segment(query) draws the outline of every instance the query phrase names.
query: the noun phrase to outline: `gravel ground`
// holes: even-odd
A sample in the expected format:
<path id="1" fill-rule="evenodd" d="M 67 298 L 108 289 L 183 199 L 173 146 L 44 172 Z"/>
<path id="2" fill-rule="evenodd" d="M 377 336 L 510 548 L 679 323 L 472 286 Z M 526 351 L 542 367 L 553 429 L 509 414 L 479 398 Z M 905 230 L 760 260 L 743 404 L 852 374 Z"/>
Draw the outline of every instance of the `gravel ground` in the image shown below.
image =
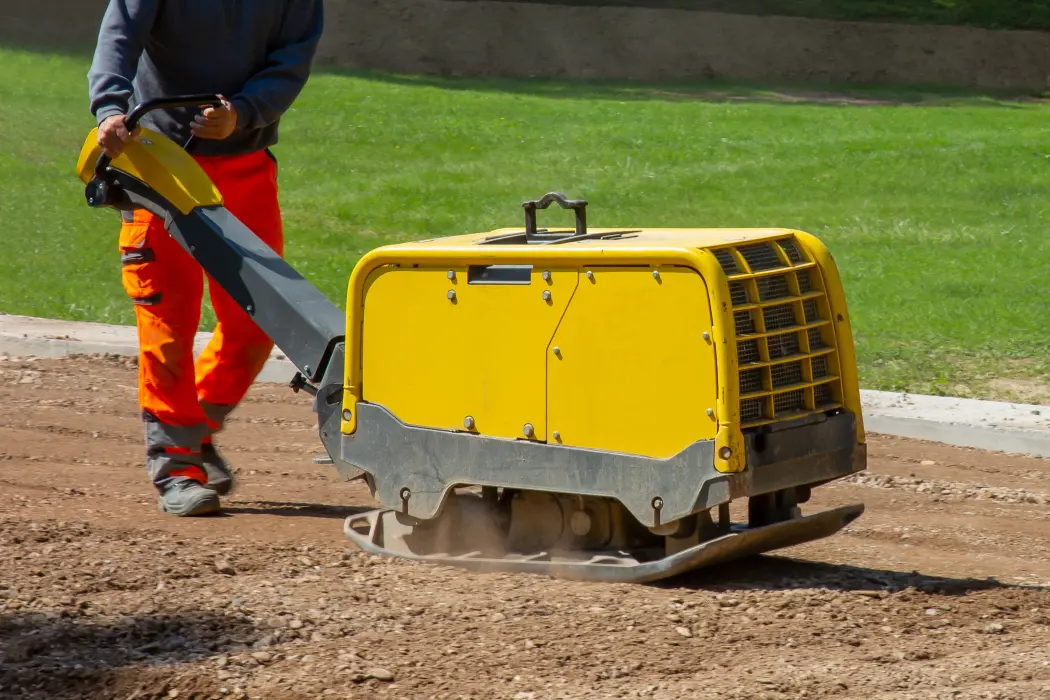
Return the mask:
<path id="1" fill-rule="evenodd" d="M 308 402 L 281 387 L 257 388 L 234 418 L 222 444 L 238 472 L 239 484 L 222 517 L 186 520 L 159 514 L 141 466 L 134 365 L 112 357 L 58 361 L 0 360 L 0 629 L 0 698 L 505 698 L 509 700 L 619 697 L 781 700 L 800 698 L 949 700 L 1050 698 L 1050 465 L 1045 461 L 872 436 L 869 472 L 816 491 L 805 512 L 858 501 L 867 503 L 867 513 L 836 537 L 648 586 L 582 584 L 522 575 L 478 574 L 371 557 L 354 549 L 340 531 L 344 517 L 374 504 L 360 482 L 343 483 L 331 468 L 310 463 L 319 450 Z"/>

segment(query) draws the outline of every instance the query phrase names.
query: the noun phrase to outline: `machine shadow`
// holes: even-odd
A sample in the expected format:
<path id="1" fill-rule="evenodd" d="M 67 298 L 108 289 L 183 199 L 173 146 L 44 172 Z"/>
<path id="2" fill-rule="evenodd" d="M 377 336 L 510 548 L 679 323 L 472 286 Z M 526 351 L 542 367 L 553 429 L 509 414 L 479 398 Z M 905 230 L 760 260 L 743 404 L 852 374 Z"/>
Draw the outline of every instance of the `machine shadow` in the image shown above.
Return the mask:
<path id="1" fill-rule="evenodd" d="M 991 579 L 956 578 L 927 575 L 916 571 L 905 572 L 791 559 L 787 557 L 766 554 L 749 557 L 685 574 L 651 584 L 654 588 L 674 589 L 739 591 L 760 590 L 787 590 L 816 588 L 834 591 L 891 593 L 911 588 L 920 592 L 944 595 L 964 595 L 974 591 L 998 589 L 1027 590 L 1047 590 L 1043 587 L 1007 584 Z"/>
<path id="2" fill-rule="evenodd" d="M 0 688 L 16 697 L 62 698 L 117 697 L 159 697 L 167 692 L 167 685 L 174 674 L 176 665 L 249 648 L 259 634 L 247 620 L 209 614 L 190 614 L 182 616 L 153 615 L 103 621 L 33 613 L 0 615 Z"/>
<path id="3" fill-rule="evenodd" d="M 285 517 L 308 517 L 334 519 L 343 519 L 366 512 L 374 507 L 358 506 L 339 506 L 319 504 L 273 501 L 251 501 L 223 506 L 223 513 L 230 516 L 248 514 Z"/>

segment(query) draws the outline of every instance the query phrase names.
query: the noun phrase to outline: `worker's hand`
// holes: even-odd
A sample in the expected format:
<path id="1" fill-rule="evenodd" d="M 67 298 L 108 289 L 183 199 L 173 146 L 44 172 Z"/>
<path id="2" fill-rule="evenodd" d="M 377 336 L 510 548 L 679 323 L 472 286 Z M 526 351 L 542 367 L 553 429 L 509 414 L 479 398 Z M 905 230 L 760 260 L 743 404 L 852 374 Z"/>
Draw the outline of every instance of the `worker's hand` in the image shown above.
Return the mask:
<path id="1" fill-rule="evenodd" d="M 133 133 L 129 133 L 125 126 L 125 115 L 115 115 L 105 119 L 98 127 L 98 142 L 107 156 L 114 159 L 123 151 L 124 145 L 128 139 L 137 135 L 140 130 L 137 126 Z"/>
<path id="2" fill-rule="evenodd" d="M 203 139 L 221 140 L 230 136 L 236 128 L 237 122 L 237 112 L 231 103 L 220 95 L 223 106 L 219 108 L 211 107 L 205 108 L 201 114 L 196 116 L 191 126 L 192 134 Z"/>

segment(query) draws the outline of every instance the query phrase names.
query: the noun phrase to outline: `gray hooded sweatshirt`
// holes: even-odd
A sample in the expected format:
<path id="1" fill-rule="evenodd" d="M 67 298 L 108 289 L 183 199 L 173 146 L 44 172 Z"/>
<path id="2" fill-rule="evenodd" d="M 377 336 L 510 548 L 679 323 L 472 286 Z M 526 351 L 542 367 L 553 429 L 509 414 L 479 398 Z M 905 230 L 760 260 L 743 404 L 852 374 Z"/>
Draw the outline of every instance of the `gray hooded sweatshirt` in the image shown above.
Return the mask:
<path id="1" fill-rule="evenodd" d="M 97 46 L 88 75 L 90 108 L 98 123 L 110 116 L 127 113 L 135 104 L 150 99 L 191 94 L 222 94 L 233 103 L 238 115 L 236 131 L 225 140 L 199 140 L 197 155 L 232 155 L 258 151 L 277 143 L 279 120 L 301 92 L 310 72 L 323 26 L 323 0 L 111 0 L 101 22 Z M 183 145 L 191 134 L 189 126 L 199 109 L 155 110 L 139 122 L 142 126 L 156 130 Z"/>

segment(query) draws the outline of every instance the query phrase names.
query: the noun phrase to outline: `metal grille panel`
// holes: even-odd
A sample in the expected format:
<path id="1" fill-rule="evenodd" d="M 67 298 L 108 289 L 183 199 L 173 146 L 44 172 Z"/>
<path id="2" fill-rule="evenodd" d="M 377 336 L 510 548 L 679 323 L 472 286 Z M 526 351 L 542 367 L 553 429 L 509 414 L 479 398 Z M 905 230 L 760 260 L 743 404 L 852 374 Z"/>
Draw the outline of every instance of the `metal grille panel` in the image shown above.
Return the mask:
<path id="1" fill-rule="evenodd" d="M 755 332 L 754 320 L 750 311 L 736 311 L 734 315 L 736 335 L 747 335 Z"/>
<path id="2" fill-rule="evenodd" d="M 797 264 L 804 261 L 799 249 L 793 240 L 787 239 L 779 242 L 779 245 L 793 264 Z"/>
<path id="3" fill-rule="evenodd" d="M 778 414 L 789 412 L 802 410 L 804 407 L 804 390 L 797 390 L 775 396 L 774 401 L 774 412 Z"/>
<path id="4" fill-rule="evenodd" d="M 763 313 L 766 330 L 770 331 L 788 328 L 796 325 L 794 310 L 792 305 L 786 304 L 763 309 Z"/>
<path id="5" fill-rule="evenodd" d="M 738 249 L 746 261 L 753 272 L 775 269 L 783 266 L 772 244 L 763 243 L 753 245 L 743 246 Z"/>
<path id="6" fill-rule="evenodd" d="M 776 360 L 800 353 L 800 348 L 798 336 L 794 333 L 768 337 L 769 356 L 771 360 Z"/>
<path id="7" fill-rule="evenodd" d="M 740 393 L 753 397 L 740 400 L 739 409 L 743 428 L 747 428 L 802 413 L 827 410 L 835 405 L 839 380 L 833 372 L 833 354 L 811 358 L 810 353 L 835 351 L 833 329 L 824 327 L 803 329 L 803 325 L 828 324 L 821 316 L 822 292 L 817 268 L 792 269 L 801 264 L 812 265 L 801 245 L 791 237 L 774 241 L 753 243 L 712 251 L 725 273 L 739 278 L 729 283 L 732 306 L 754 305 L 759 308 L 734 310 L 734 323 L 737 336 L 761 336 L 737 342 L 738 377 Z M 801 300 L 793 291 L 792 274 L 797 278 L 798 295 L 814 297 Z M 806 403 L 811 392 L 816 407 L 808 408 Z M 826 382 L 814 387 L 809 381 Z M 808 351 L 804 349 L 806 337 L 809 341 Z M 746 267 L 737 260 L 741 258 L 747 262 Z M 778 390 L 787 392 L 769 395 Z"/>
<path id="8" fill-rule="evenodd" d="M 745 370 L 740 372 L 740 393 L 745 394 L 757 392 L 763 390 L 762 373 L 762 369 Z"/>
<path id="9" fill-rule="evenodd" d="M 803 383 L 803 369 L 801 361 L 771 366 L 772 387 L 776 389 Z"/>
<path id="10" fill-rule="evenodd" d="M 762 420 L 763 416 L 763 403 L 761 399 L 744 399 L 740 404 L 741 421 L 745 423 Z"/>
<path id="11" fill-rule="evenodd" d="M 742 341 L 738 343 L 738 363 L 742 365 L 758 362 L 761 360 L 759 349 L 758 342 L 753 339 L 748 341 Z"/>
<path id="12" fill-rule="evenodd" d="M 807 324 L 814 323 L 820 320 L 820 316 L 818 306 L 815 299 L 811 299 L 804 302 L 803 306 L 805 315 L 805 321 Z"/>
<path id="13" fill-rule="evenodd" d="M 736 274 L 740 271 L 734 257 L 730 251 L 725 249 L 724 249 L 714 251 L 714 254 L 727 275 L 732 275 Z"/>
<path id="14" fill-rule="evenodd" d="M 731 302 L 734 306 L 745 305 L 749 302 L 746 286 L 742 281 L 730 282 Z"/>
<path id="15" fill-rule="evenodd" d="M 759 278 L 757 284 L 760 300 L 765 301 L 783 298 L 791 296 L 789 285 L 786 276 L 778 276 Z"/>

